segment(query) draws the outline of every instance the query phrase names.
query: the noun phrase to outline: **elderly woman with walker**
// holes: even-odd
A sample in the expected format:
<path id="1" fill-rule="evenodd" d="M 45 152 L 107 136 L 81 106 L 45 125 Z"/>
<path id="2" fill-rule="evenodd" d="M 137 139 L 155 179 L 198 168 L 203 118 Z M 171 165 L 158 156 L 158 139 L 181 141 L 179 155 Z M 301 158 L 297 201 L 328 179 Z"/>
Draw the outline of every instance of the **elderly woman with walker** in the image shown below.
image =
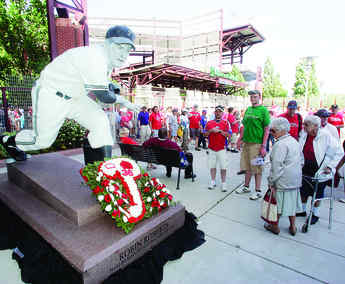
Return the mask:
<path id="1" fill-rule="evenodd" d="M 302 229 L 303 232 L 307 232 L 309 224 L 313 225 L 319 221 L 319 212 L 321 201 L 320 199 L 324 198 L 324 191 L 328 179 L 332 179 L 337 165 L 343 155 L 343 151 L 340 145 L 328 132 L 321 128 L 321 121 L 319 117 L 314 115 L 309 115 L 305 117 L 303 124 L 304 130 L 301 134 L 299 141 L 303 153 L 304 161 L 304 165 L 302 169 L 302 186 L 300 191 L 302 200 L 303 212 L 295 214 L 297 217 L 302 216 L 307 216 L 306 209 L 307 201 L 309 196 L 312 196 L 311 215 L 307 218 L 307 222 Z"/>
<path id="2" fill-rule="evenodd" d="M 296 213 L 297 211 L 301 211 L 302 206 L 299 189 L 302 182 L 302 167 L 303 159 L 300 147 L 296 139 L 289 135 L 290 127 L 290 123 L 286 118 L 280 117 L 272 120 L 270 127 L 270 133 L 274 138 L 276 142 L 274 143 L 270 157 L 271 167 L 268 179 L 269 187 L 276 197 L 277 203 L 278 223 L 281 216 L 288 216 L 290 223 L 289 231 L 291 235 L 295 235 L 297 230 L 295 225 Z M 279 234 L 280 230 L 279 225 L 265 224 L 265 228 L 275 234 Z"/>

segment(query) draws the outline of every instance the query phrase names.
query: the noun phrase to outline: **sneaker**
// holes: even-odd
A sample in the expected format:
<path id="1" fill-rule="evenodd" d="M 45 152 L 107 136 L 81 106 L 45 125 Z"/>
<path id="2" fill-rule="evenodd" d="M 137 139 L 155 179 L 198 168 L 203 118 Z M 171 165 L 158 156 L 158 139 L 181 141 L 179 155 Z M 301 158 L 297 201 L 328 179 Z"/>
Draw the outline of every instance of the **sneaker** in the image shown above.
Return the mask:
<path id="1" fill-rule="evenodd" d="M 221 191 L 223 192 L 227 192 L 227 188 L 226 184 L 222 184 L 221 187 Z"/>
<path id="2" fill-rule="evenodd" d="M 229 150 L 233 153 L 239 153 L 239 151 L 235 149 Z"/>
<path id="3" fill-rule="evenodd" d="M 249 193 L 250 191 L 250 189 L 248 187 L 244 186 L 243 186 L 239 188 L 235 191 L 238 195 L 239 194 Z"/>
<path id="4" fill-rule="evenodd" d="M 216 184 L 215 183 L 211 183 L 213 182 L 211 181 L 208 187 L 209 190 L 212 190 L 216 188 Z"/>
<path id="5" fill-rule="evenodd" d="M 201 151 L 201 149 L 197 147 L 194 149 L 197 151 Z"/>
<path id="6" fill-rule="evenodd" d="M 262 196 L 261 192 L 257 191 L 253 192 L 255 193 L 252 193 L 250 197 L 249 198 L 249 199 L 254 200 L 256 200 L 262 197 Z"/>

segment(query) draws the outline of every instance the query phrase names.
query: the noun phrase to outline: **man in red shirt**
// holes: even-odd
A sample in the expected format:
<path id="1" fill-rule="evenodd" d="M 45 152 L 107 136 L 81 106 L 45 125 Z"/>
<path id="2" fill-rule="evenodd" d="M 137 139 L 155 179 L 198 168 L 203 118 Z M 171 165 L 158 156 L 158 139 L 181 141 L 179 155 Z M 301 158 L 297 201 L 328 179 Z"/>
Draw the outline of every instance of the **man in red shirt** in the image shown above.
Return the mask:
<path id="1" fill-rule="evenodd" d="M 153 112 L 151 113 L 149 117 L 149 121 L 150 127 L 152 131 L 152 136 L 154 137 L 158 137 L 158 130 L 162 128 L 162 117 L 159 112 L 158 106 L 154 106 L 153 108 Z"/>
<path id="2" fill-rule="evenodd" d="M 206 124 L 204 136 L 209 138 L 208 164 L 209 163 L 211 177 L 211 181 L 208 189 L 212 190 L 217 186 L 215 181 L 216 175 L 216 167 L 218 162 L 220 165 L 221 178 L 222 184 L 221 189 L 224 193 L 227 191 L 226 186 L 226 175 L 227 163 L 225 146 L 226 140 L 229 136 L 229 123 L 221 118 L 225 107 L 218 105 L 215 109 L 215 119 L 210 121 Z"/>
<path id="3" fill-rule="evenodd" d="M 143 143 L 144 148 L 145 147 L 160 147 L 162 148 L 175 150 L 181 152 L 182 152 L 182 150 L 178 145 L 178 144 L 168 139 L 168 132 L 167 128 L 162 127 L 164 128 L 159 129 L 158 133 L 158 137 L 155 137 L 151 138 Z M 188 163 L 188 164 L 185 169 L 185 179 L 194 178 L 197 176 L 194 174 L 192 175 L 193 170 L 192 172 L 193 157 L 192 153 L 186 153 L 185 156 Z M 166 166 L 166 175 L 167 177 L 171 177 L 172 167 L 170 166 Z"/>
<path id="4" fill-rule="evenodd" d="M 303 120 L 301 115 L 298 113 L 296 113 L 297 107 L 297 102 L 294 100 L 290 100 L 287 106 L 287 111 L 279 116 L 279 117 L 283 117 L 287 119 L 289 121 L 290 125 L 290 129 L 289 134 L 293 137 L 298 141 L 299 139 L 299 134 L 302 129 Z"/>
<path id="5" fill-rule="evenodd" d="M 339 136 L 340 138 L 340 128 L 344 128 L 344 122 L 342 114 L 338 113 L 338 106 L 335 104 L 331 106 L 332 115 L 331 113 L 330 117 L 329 115 L 328 122 L 336 127 L 338 131 Z"/>
<path id="6" fill-rule="evenodd" d="M 201 125 L 200 126 L 201 117 L 200 113 L 198 111 L 198 105 L 194 105 L 193 108 L 193 109 L 189 114 L 190 132 L 190 136 L 192 140 L 195 140 L 195 149 L 196 151 L 200 151 L 200 149 L 198 146 L 198 140 L 200 135 L 200 131 Z"/>

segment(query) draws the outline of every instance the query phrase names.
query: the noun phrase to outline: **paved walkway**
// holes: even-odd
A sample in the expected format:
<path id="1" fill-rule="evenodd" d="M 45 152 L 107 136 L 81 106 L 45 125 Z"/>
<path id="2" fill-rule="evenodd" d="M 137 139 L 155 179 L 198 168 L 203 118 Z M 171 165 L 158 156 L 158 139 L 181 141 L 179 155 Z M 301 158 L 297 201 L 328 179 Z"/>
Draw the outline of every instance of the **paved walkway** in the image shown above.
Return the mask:
<path id="1" fill-rule="evenodd" d="M 263 222 L 260 218 L 260 200 L 254 201 L 249 200 L 249 194 L 239 195 L 233 191 L 242 184 L 244 176 L 235 175 L 239 168 L 239 154 L 229 153 L 228 192 L 222 193 L 219 187 L 211 191 L 206 188 L 209 182 L 209 171 L 207 167 L 207 156 L 204 150 L 200 152 L 193 152 L 195 161 L 194 166 L 197 177 L 194 183 L 189 180 L 182 179 L 180 190 L 176 190 L 177 170 L 173 169 L 172 178 L 165 178 L 165 168 L 161 166 L 151 171 L 152 175 L 157 177 L 167 185 L 177 200 L 184 204 L 187 210 L 193 212 L 199 219 L 199 228 L 205 232 L 207 241 L 204 245 L 193 251 L 185 253 L 181 259 L 168 263 L 164 268 L 164 277 L 163 284 L 213 284 L 248 283 L 344 283 L 343 274 L 345 267 L 345 204 L 335 201 L 333 228 L 328 230 L 328 215 L 329 201 L 323 201 L 320 221 L 305 234 L 299 232 L 305 218 L 297 218 L 297 223 L 299 230 L 296 236 L 292 237 L 288 232 L 288 218 L 281 218 L 281 232 L 279 236 L 274 235 L 266 231 L 263 227 Z M 20 275 L 16 264 L 11 258 L 11 251 L 0 251 L 0 284 L 21 284 Z M 336 198 L 343 197 L 343 190 L 338 190 Z M 266 178 L 263 178 L 262 190 L 266 188 Z M 71 156 L 78 160 L 82 161 L 82 155 Z M 266 177 L 269 167 L 269 163 L 265 169 L 264 173 Z M 119 150 L 114 148 L 114 154 L 119 154 Z M 0 172 L 6 171 L 3 167 Z M 251 187 L 255 186 L 252 181 Z"/>

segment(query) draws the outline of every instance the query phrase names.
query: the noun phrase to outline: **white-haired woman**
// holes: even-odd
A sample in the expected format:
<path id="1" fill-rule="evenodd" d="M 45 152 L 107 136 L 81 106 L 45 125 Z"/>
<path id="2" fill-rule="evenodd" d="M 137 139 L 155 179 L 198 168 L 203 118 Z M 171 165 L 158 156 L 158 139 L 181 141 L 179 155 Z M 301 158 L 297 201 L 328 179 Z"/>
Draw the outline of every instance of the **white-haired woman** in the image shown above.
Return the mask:
<path id="1" fill-rule="evenodd" d="M 276 194 L 278 214 L 278 223 L 281 216 L 288 216 L 290 223 L 289 231 L 291 235 L 295 235 L 297 230 L 295 225 L 296 211 L 301 211 L 301 201 L 299 191 L 302 180 L 302 167 L 303 159 L 299 144 L 289 133 L 290 129 L 290 123 L 286 118 L 280 117 L 272 120 L 270 127 L 270 132 L 276 141 L 273 146 L 270 156 L 271 166 L 268 182 L 270 188 Z M 280 234 L 279 224 L 273 225 L 265 224 L 265 228 L 275 234 Z"/>
<path id="2" fill-rule="evenodd" d="M 306 216 L 306 204 L 308 197 L 313 195 L 314 189 L 314 183 L 306 177 L 313 177 L 317 174 L 324 172 L 325 173 L 335 172 L 336 167 L 343 155 L 343 151 L 339 143 L 325 130 L 321 126 L 321 121 L 319 117 L 314 115 L 309 115 L 305 117 L 303 124 L 304 130 L 301 134 L 299 141 L 302 151 L 303 149 L 304 163 L 302 173 L 304 177 L 302 182 L 301 193 L 303 212 L 296 215 L 297 216 Z M 315 224 L 319 219 L 319 212 L 320 200 L 314 203 L 314 208 L 312 216 L 311 224 Z M 318 186 L 316 197 L 318 199 L 324 197 L 324 189 L 326 186 L 326 182 L 321 182 Z"/>

